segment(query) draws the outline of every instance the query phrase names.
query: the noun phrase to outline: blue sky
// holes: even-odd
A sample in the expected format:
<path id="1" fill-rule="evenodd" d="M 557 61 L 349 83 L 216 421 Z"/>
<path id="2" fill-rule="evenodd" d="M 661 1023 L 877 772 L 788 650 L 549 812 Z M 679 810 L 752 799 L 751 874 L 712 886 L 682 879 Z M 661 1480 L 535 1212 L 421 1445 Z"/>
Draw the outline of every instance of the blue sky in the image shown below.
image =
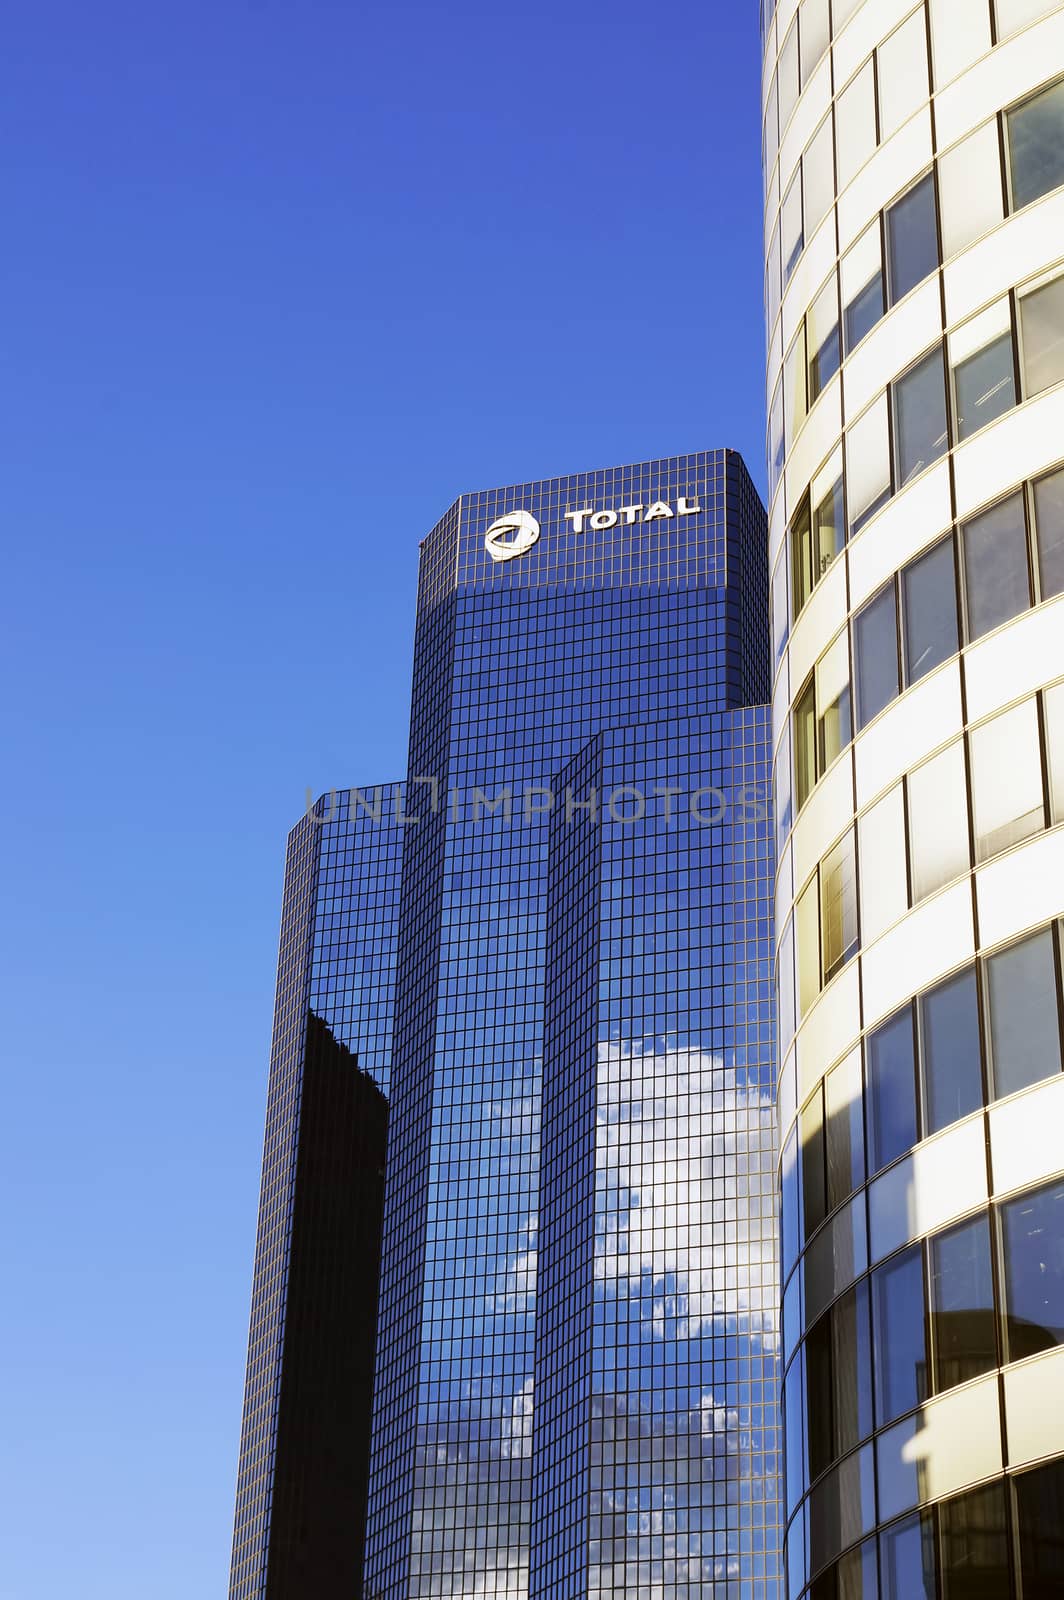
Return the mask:
<path id="1" fill-rule="evenodd" d="M 6 1046 L 3 1379 L 1 1600 L 181 1600 L 225 1594 L 285 835 L 310 789 L 398 778 L 403 771 L 418 540 L 460 491 L 729 443 L 764 482 L 757 6 L 555 0 L 529 8 L 368 0 L 36 1 L 9 14 L 4 31 L 0 480 L 6 543 L 0 640 L 7 680 L 2 1035 Z"/>

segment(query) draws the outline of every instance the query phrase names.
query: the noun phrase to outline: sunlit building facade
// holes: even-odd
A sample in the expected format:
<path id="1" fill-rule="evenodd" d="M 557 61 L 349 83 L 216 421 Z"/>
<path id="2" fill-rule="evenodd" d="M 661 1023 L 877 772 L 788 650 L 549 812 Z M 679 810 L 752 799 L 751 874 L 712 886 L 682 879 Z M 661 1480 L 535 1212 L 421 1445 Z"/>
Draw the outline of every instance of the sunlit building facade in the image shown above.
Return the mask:
<path id="1" fill-rule="evenodd" d="M 1044 1600 L 1064 1593 L 1064 1082 L 1061 1035 L 1064 820 L 1064 4 L 1020 0 L 765 0 L 762 16 L 774 772 L 776 824 L 787 1594 L 823 1600 Z"/>
<path id="2" fill-rule="evenodd" d="M 695 1600 L 716 1592 L 770 1599 L 778 1594 L 778 1434 L 770 824 L 767 815 L 767 592 L 763 511 L 739 457 L 720 450 L 462 497 L 422 543 L 395 991 L 386 1194 L 365 1593 L 372 1600 L 520 1596 Z"/>

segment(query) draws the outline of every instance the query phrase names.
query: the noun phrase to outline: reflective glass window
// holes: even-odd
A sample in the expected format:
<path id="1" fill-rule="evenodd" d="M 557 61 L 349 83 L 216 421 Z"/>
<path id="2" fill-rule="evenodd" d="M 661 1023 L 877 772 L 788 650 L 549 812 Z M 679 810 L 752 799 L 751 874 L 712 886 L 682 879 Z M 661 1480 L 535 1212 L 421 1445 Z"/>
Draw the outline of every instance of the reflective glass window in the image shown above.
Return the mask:
<path id="1" fill-rule="evenodd" d="M 1007 123 L 1012 204 L 1017 210 L 1064 184 L 1064 79 L 1042 91 L 1007 114 Z"/>
<path id="2" fill-rule="evenodd" d="M 924 1513 L 894 1524 L 880 1536 L 881 1600 L 937 1600 L 937 1562 L 933 1521 L 930 1513 Z"/>
<path id="3" fill-rule="evenodd" d="M 1033 698 L 973 730 L 970 736 L 973 810 L 977 861 L 985 860 L 1044 828 L 1043 782 L 1037 704 Z"/>
<path id="4" fill-rule="evenodd" d="M 878 1600 L 877 1545 L 875 1539 L 870 1539 L 841 1557 L 837 1568 L 838 1600 Z"/>
<path id="5" fill-rule="evenodd" d="M 1020 613 L 1030 605 L 1027 540 L 1023 493 L 1016 493 L 966 524 L 963 531 L 963 546 L 968 638 L 973 641 Z"/>
<path id="6" fill-rule="evenodd" d="M 925 1340 L 925 1303 L 922 1250 L 915 1245 L 896 1256 L 872 1274 L 876 1418 L 878 1427 L 909 1411 L 926 1399 L 928 1392 Z"/>
<path id="7" fill-rule="evenodd" d="M 806 319 L 808 372 L 808 401 L 811 406 L 839 369 L 841 357 L 839 326 L 837 280 L 834 272 L 818 295 Z"/>
<path id="8" fill-rule="evenodd" d="M 818 775 L 822 775 L 852 739 L 852 723 L 849 669 L 849 642 L 845 628 L 817 664 L 815 671 L 815 688 L 817 715 L 817 747 Z"/>
<path id="9" fill-rule="evenodd" d="M 942 1392 L 997 1366 L 996 1328 L 989 1221 L 985 1213 L 930 1240 L 931 1326 L 936 1392 Z"/>
<path id="10" fill-rule="evenodd" d="M 802 199 L 801 170 L 799 166 L 784 197 L 781 215 L 781 241 L 784 287 L 788 283 L 804 246 Z"/>
<path id="11" fill-rule="evenodd" d="M 821 865 L 821 915 L 824 981 L 829 981 L 856 952 L 858 945 L 856 881 L 854 838 L 851 829 L 828 854 Z"/>
<path id="12" fill-rule="evenodd" d="M 944 1503 L 939 1510 L 941 1549 L 942 1600 L 997 1600 L 1013 1593 L 1010 1571 L 1008 1528 L 1005 1485 L 998 1482 L 968 1492 Z"/>
<path id="13" fill-rule="evenodd" d="M 859 823 L 860 900 L 862 937 L 867 945 L 900 919 L 909 906 L 907 873 L 905 816 L 902 785 L 898 784 L 862 817 Z"/>
<path id="14" fill-rule="evenodd" d="M 970 968 L 923 995 L 918 1002 L 920 1025 L 920 1049 L 925 1111 L 925 1134 L 935 1133 L 980 1107 L 984 1101 L 978 1001 L 975 968 Z"/>
<path id="15" fill-rule="evenodd" d="M 900 488 L 943 455 L 948 445 L 943 349 L 938 347 L 895 382 L 894 386 L 896 485 Z"/>
<path id="16" fill-rule="evenodd" d="M 866 1279 L 840 1297 L 829 1314 L 831 1326 L 831 1353 L 830 1368 L 834 1450 L 837 1455 L 844 1454 L 871 1433 L 873 1425 L 871 1339 L 868 1284 Z"/>
<path id="17" fill-rule="evenodd" d="M 1057 9 L 1060 0 L 993 0 L 995 17 L 996 34 L 999 41 L 1004 39 L 1036 20 Z"/>
<path id="18" fill-rule="evenodd" d="M 936 270 L 939 265 L 937 211 L 933 173 L 929 174 L 885 212 L 885 224 L 889 302 L 892 306 Z"/>
<path id="19" fill-rule="evenodd" d="M 803 86 L 808 81 L 827 48 L 830 41 L 830 24 L 828 0 L 802 0 L 799 17 L 801 72 Z"/>
<path id="20" fill-rule="evenodd" d="M 939 201 L 943 254 L 948 259 L 993 229 L 1003 219 L 1004 211 L 998 125 L 995 119 L 986 123 L 939 159 Z"/>
<path id="21" fill-rule="evenodd" d="M 990 957 L 986 964 L 993 1093 L 1000 1098 L 1061 1072 L 1056 956 L 1052 931 L 1046 929 Z"/>
<path id="22" fill-rule="evenodd" d="M 1019 299 L 1019 310 L 1024 397 L 1030 398 L 1064 380 L 1064 275 Z"/>
<path id="23" fill-rule="evenodd" d="M 914 905 L 970 868 L 967 784 L 963 739 L 959 740 L 910 774 L 907 783 L 909 814 L 909 855 Z"/>
<path id="24" fill-rule="evenodd" d="M 786 557 L 782 556 L 778 562 L 773 576 L 771 590 L 772 598 L 774 662 L 778 663 L 786 645 L 789 633 L 788 584 L 789 578 Z"/>
<path id="25" fill-rule="evenodd" d="M 886 39 L 877 52 L 880 140 L 886 140 L 918 109 L 927 101 L 929 94 L 929 70 L 925 14 L 921 8 L 912 15 Z"/>
<path id="26" fill-rule="evenodd" d="M 841 266 L 841 296 L 844 313 L 845 342 L 847 353 L 851 352 L 882 317 L 885 309 L 883 284 L 882 243 L 878 218 L 865 231 L 844 256 Z"/>
<path id="27" fill-rule="evenodd" d="M 798 1160 L 798 1142 L 797 1129 L 792 1129 L 781 1154 L 781 1245 L 783 1276 L 786 1277 L 796 1260 L 801 1248 L 800 1223 L 800 1190 Z"/>
<path id="28" fill-rule="evenodd" d="M 888 400 L 885 392 L 848 430 L 846 440 L 849 511 L 852 531 L 856 533 L 890 499 L 891 489 L 889 438 Z"/>
<path id="29" fill-rule="evenodd" d="M 803 1442 L 804 1427 L 802 1386 L 803 1364 L 802 1351 L 791 1363 L 783 1384 L 783 1412 L 785 1448 L 784 1465 L 787 1508 L 791 1511 L 800 1498 L 804 1488 L 805 1472 Z"/>
<path id="30" fill-rule="evenodd" d="M 803 1110 L 799 1120 L 799 1140 L 801 1156 L 803 1213 L 804 1217 L 804 1235 L 807 1239 L 824 1219 L 826 1212 L 825 1152 L 822 1092 L 819 1088 L 812 1099 Z"/>
<path id="31" fill-rule="evenodd" d="M 898 695 L 900 688 L 898 663 L 895 585 L 891 583 L 857 615 L 854 626 L 854 642 L 857 712 L 857 727 L 861 729 Z"/>
<path id="32" fill-rule="evenodd" d="M 846 530 L 843 500 L 843 484 L 840 476 L 818 503 L 814 515 L 814 548 L 815 572 L 817 577 L 823 576 L 844 547 L 846 536 Z"/>
<path id="33" fill-rule="evenodd" d="M 1035 483 L 1033 490 L 1037 539 L 1041 598 L 1046 599 L 1064 592 L 1064 469 L 1059 469 Z"/>
<path id="34" fill-rule="evenodd" d="M 811 1481 L 827 1470 L 836 1458 L 832 1422 L 832 1374 L 831 1311 L 825 1313 L 809 1331 L 805 1344 L 806 1376 L 806 1421 L 809 1471 Z"/>
<path id="35" fill-rule="evenodd" d="M 902 576 L 903 634 L 906 685 L 913 684 L 958 651 L 959 641 L 954 543 L 951 535 L 903 570 Z"/>
<path id="36" fill-rule="evenodd" d="M 812 139 L 802 158 L 805 239 L 810 241 L 834 202 L 834 157 L 833 120 L 830 112 Z"/>
<path id="37" fill-rule="evenodd" d="M 875 150 L 877 141 L 875 84 L 873 64 L 870 59 L 840 95 L 837 106 L 837 147 L 840 191 L 846 186 Z"/>
<path id="38" fill-rule="evenodd" d="M 812 521 L 808 496 L 804 496 L 793 518 L 790 531 L 792 562 L 792 578 L 794 613 L 795 617 L 799 616 L 811 593 L 814 583 L 812 549 Z"/>
<path id="39" fill-rule="evenodd" d="M 808 366 L 806 356 L 806 325 L 804 320 L 785 358 L 784 369 L 785 412 L 785 447 L 789 450 L 794 439 L 804 422 L 807 412 L 807 390 Z"/>
<path id="40" fill-rule="evenodd" d="M 1064 1343 L 1064 1183 L 1057 1182 L 1001 1206 L 1002 1236 L 1005 1271 L 1006 1326 L 1008 1341 L 1008 1359 L 1014 1361 Z"/>
<path id="41" fill-rule="evenodd" d="M 964 440 L 1014 406 L 1016 401 L 1012 337 L 1010 332 L 1001 335 L 983 348 L 959 363 L 954 372 L 958 438 Z"/>
<path id="42" fill-rule="evenodd" d="M 860 1051 L 856 1050 L 827 1075 L 824 1082 L 825 1104 L 826 1194 L 828 1211 L 835 1210 L 865 1179 L 863 1119 L 863 1099 Z"/>
<path id="43" fill-rule="evenodd" d="M 800 809 L 816 782 L 816 729 L 814 681 L 812 677 L 796 703 L 794 718 L 794 749 L 797 793 L 797 802 Z"/>
<path id="44" fill-rule="evenodd" d="M 1044 691 L 1043 701 L 1050 794 L 1050 815 L 1053 825 L 1064 821 L 1064 683 Z"/>
<path id="45" fill-rule="evenodd" d="M 907 1006 L 869 1035 L 866 1044 L 867 1105 L 870 1173 L 875 1173 L 909 1150 L 918 1141 L 914 1043 L 911 1007 Z"/>
<path id="46" fill-rule="evenodd" d="M 1013 1480 L 1015 1494 L 1020 1574 L 1024 1600 L 1059 1600 L 1064 1591 L 1064 1459 L 1058 1459 L 1029 1472 L 1022 1473 Z"/>
<path id="47" fill-rule="evenodd" d="M 815 874 L 797 901 L 796 910 L 796 926 L 798 950 L 799 994 L 799 1012 L 803 1017 L 820 993 L 821 983 L 818 875 Z"/>
<path id="48" fill-rule="evenodd" d="M 770 494 L 770 500 L 774 497 L 782 472 L 784 459 L 785 445 L 783 422 L 783 384 L 782 377 L 777 385 L 769 415 L 768 441 L 769 445 L 768 459 Z"/>

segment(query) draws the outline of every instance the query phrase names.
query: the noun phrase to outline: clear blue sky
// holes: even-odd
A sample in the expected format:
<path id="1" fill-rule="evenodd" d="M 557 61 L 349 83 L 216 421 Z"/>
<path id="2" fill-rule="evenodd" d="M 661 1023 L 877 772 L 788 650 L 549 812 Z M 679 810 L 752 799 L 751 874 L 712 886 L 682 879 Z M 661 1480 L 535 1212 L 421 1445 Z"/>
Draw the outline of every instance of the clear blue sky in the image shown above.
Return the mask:
<path id="1" fill-rule="evenodd" d="M 554 0 L 531 6 L 369 0 L 35 0 L 4 19 L 0 188 L 0 492 L 5 540 L 0 641 L 5 667 L 3 1038 L 7 1067 L 4 1137 L 0 1600 L 193 1600 L 225 1594 L 285 835 L 311 789 L 402 775 L 418 540 L 459 491 L 726 443 L 743 449 L 760 484 L 763 454 L 757 4 L 699 0 Z"/>

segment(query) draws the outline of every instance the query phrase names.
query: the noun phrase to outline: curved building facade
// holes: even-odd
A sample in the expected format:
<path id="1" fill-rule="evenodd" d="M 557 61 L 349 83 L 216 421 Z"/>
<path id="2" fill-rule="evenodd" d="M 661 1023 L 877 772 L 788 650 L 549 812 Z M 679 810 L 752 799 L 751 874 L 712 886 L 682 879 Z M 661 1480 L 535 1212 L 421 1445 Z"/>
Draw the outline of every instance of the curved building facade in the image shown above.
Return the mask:
<path id="1" fill-rule="evenodd" d="M 1064 1594 L 1064 1079 L 1062 1045 L 1064 874 L 1064 4 L 1014 0 L 767 0 L 762 13 L 770 561 L 772 571 L 784 1380 L 787 1593 L 822 1600 L 959 1600 Z"/>

